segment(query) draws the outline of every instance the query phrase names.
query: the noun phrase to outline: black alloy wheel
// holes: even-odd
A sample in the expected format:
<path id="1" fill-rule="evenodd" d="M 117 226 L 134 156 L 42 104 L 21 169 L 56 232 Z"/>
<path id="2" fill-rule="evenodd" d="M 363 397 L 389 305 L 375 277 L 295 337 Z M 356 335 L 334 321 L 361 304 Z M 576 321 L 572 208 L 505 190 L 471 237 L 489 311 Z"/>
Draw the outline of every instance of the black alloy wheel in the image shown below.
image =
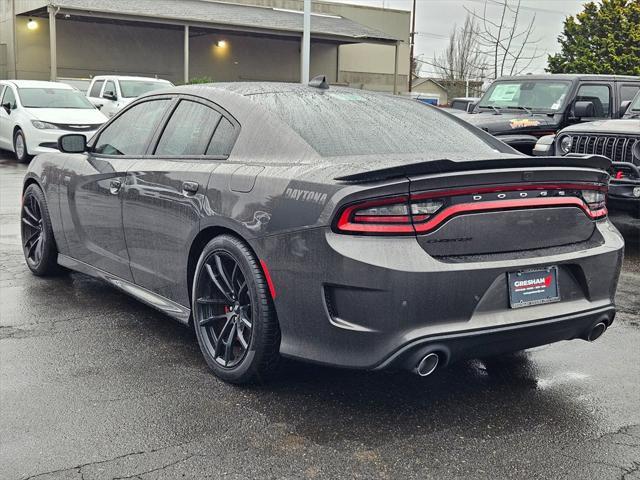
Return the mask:
<path id="1" fill-rule="evenodd" d="M 26 262 L 31 271 L 36 275 L 43 276 L 56 273 L 60 270 L 57 264 L 57 252 L 48 210 L 43 192 L 36 184 L 31 184 L 26 189 L 23 195 L 23 203 L 21 211 L 21 232 L 23 251 Z"/>
<path id="2" fill-rule="evenodd" d="M 194 326 L 203 355 L 216 375 L 227 381 L 235 383 L 245 383 L 257 380 L 264 380 L 274 372 L 278 362 L 279 330 L 268 288 L 262 270 L 249 248 L 237 238 L 224 235 L 214 238 L 205 248 L 197 265 L 192 298 Z"/>

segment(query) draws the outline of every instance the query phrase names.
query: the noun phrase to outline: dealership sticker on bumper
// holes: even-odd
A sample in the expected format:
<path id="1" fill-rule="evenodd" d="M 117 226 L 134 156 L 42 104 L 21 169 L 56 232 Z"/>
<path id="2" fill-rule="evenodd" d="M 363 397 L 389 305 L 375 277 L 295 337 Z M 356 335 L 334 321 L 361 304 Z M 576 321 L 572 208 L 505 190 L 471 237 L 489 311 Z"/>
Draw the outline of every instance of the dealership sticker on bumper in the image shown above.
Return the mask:
<path id="1" fill-rule="evenodd" d="M 560 300 L 557 278 L 557 267 L 554 266 L 543 269 L 530 270 L 508 273 L 510 304 L 511 308 L 517 308 L 534 305 L 556 302 Z"/>

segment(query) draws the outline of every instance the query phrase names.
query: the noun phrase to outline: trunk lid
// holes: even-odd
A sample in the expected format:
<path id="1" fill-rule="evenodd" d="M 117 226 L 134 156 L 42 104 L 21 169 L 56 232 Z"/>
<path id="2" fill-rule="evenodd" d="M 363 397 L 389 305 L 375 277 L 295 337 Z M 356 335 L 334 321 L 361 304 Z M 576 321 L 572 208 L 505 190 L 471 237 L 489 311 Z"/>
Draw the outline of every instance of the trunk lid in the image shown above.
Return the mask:
<path id="1" fill-rule="evenodd" d="M 594 235 L 595 223 L 581 192 L 588 190 L 595 191 L 606 189 L 608 174 L 602 170 L 585 167 L 519 167 L 513 168 L 502 168 L 441 174 L 409 175 L 411 197 L 442 201 L 444 205 L 434 217 L 440 216 L 439 223 L 432 219 L 432 228 L 416 226 L 417 239 L 422 248 L 432 256 L 439 257 L 506 253 L 555 247 L 585 242 Z M 536 165 L 536 161 L 532 159 L 531 164 Z"/>

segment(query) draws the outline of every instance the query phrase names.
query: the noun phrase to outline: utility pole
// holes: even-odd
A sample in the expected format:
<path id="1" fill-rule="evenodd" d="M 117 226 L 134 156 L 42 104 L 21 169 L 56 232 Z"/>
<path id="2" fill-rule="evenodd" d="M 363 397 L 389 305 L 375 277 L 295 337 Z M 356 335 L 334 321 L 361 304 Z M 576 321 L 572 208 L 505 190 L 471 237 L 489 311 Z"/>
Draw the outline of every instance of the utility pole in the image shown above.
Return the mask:
<path id="1" fill-rule="evenodd" d="M 310 46 L 310 22 L 311 0 L 304 0 L 303 23 L 303 32 L 301 48 L 301 83 L 305 85 L 309 83 Z"/>
<path id="2" fill-rule="evenodd" d="M 409 62 L 410 68 L 409 73 L 408 92 L 412 92 L 412 84 L 414 72 L 414 60 L 413 62 L 414 55 L 415 33 L 415 28 L 416 6 L 416 0 L 413 0 L 411 18 L 412 16 L 412 22 L 410 36 L 410 55 Z"/>
<path id="3" fill-rule="evenodd" d="M 12 33 L 13 55 L 13 64 L 14 76 L 13 74 L 14 79 L 18 79 L 17 62 L 17 37 L 16 30 L 17 26 L 16 17 L 16 7 L 15 0 L 12 0 L 12 12 L 11 10 L 12 18 Z"/>

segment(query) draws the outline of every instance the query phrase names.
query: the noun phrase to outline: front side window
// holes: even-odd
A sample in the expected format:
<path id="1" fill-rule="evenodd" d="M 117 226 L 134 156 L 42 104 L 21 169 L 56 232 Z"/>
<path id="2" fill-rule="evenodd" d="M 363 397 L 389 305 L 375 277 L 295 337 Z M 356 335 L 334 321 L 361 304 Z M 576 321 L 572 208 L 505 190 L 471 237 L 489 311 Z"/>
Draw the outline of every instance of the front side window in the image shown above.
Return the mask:
<path id="1" fill-rule="evenodd" d="M 171 99 L 161 99 L 143 102 L 131 107 L 113 120 L 101 133 L 95 145 L 94 151 L 99 154 L 112 155 L 143 155 L 152 136 Z"/>
<path id="2" fill-rule="evenodd" d="M 108 96 L 113 97 L 117 97 L 117 94 L 115 84 L 113 81 L 107 81 L 104 89 L 103 96 L 103 97 Z"/>
<path id="3" fill-rule="evenodd" d="M 120 85 L 121 93 L 124 98 L 134 98 L 149 92 L 172 86 L 170 82 L 165 81 L 143 80 L 120 80 Z"/>
<path id="4" fill-rule="evenodd" d="M 92 97 L 100 97 L 100 93 L 103 85 L 104 84 L 104 80 L 99 80 L 95 81 L 91 88 L 89 95 Z"/>
<path id="5" fill-rule="evenodd" d="M 58 108 L 81 109 L 94 109 L 94 106 L 78 91 L 73 89 L 51 88 L 19 88 L 19 94 L 23 107 L 28 108 Z"/>
<path id="6" fill-rule="evenodd" d="M 16 96 L 15 95 L 12 88 L 8 86 L 7 85 L 2 101 L 2 105 L 9 104 L 11 109 L 13 109 L 17 108 Z"/>
<path id="7" fill-rule="evenodd" d="M 595 112 L 594 116 L 599 118 L 609 116 L 610 112 L 610 88 L 606 85 L 581 85 L 576 96 L 576 101 L 589 101 L 593 103 Z"/>
<path id="8" fill-rule="evenodd" d="M 556 111 L 561 108 L 571 85 L 568 81 L 533 80 L 529 81 L 522 80 L 520 81 L 499 81 L 492 84 L 479 102 L 478 108 L 518 109 L 548 112 Z"/>
<path id="9" fill-rule="evenodd" d="M 155 151 L 155 155 L 175 156 L 204 155 L 211 140 L 212 135 L 222 115 L 206 105 L 192 101 L 182 100 L 173 113 L 163 132 Z"/>

